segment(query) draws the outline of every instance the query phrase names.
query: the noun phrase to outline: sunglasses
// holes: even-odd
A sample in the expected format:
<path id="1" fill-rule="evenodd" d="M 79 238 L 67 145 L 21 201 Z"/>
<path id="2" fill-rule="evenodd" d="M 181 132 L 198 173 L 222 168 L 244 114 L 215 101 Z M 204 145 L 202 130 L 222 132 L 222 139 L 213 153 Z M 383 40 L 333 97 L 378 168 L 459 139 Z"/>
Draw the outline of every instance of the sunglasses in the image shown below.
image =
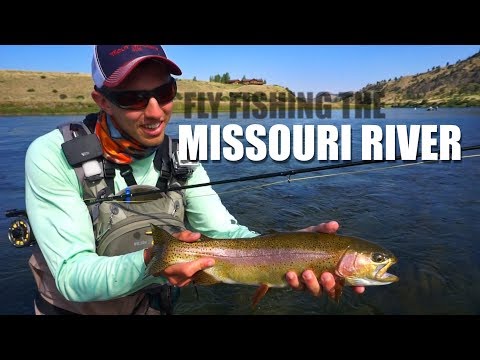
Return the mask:
<path id="1" fill-rule="evenodd" d="M 171 76 L 169 82 L 158 87 L 152 90 L 129 90 L 123 91 L 95 88 L 98 91 L 119 108 L 131 110 L 140 110 L 146 108 L 151 97 L 154 97 L 160 105 L 172 102 L 177 93 L 177 89 L 176 80 Z"/>

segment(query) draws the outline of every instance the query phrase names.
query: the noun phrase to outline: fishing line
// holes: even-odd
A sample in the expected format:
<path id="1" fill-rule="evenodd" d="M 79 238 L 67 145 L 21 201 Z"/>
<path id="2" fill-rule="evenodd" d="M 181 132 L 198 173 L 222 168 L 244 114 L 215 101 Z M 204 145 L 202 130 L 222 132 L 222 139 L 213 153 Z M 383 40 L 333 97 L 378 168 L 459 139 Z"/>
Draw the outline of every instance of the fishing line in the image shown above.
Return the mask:
<path id="1" fill-rule="evenodd" d="M 404 167 L 439 162 L 435 160 L 426 160 L 417 162 L 404 164 L 400 164 L 371 169 L 344 172 L 329 174 L 314 175 L 300 178 L 291 178 L 292 173 L 311 172 L 327 170 L 333 168 L 361 165 L 359 162 L 353 163 L 329 165 L 318 168 L 312 168 L 293 170 L 276 173 L 263 174 L 258 177 L 254 176 L 251 176 L 243 178 L 224 180 L 202 184 L 191 185 L 191 187 L 197 187 L 211 185 L 216 185 L 225 183 L 229 183 L 237 181 L 247 181 L 245 179 L 254 180 L 268 177 L 279 176 L 280 173 L 290 176 L 287 180 L 281 180 L 264 184 L 243 187 L 238 189 L 221 191 L 216 191 L 215 193 L 192 195 L 191 198 L 233 193 L 259 189 L 281 184 L 290 183 L 296 181 L 303 181 L 313 179 L 332 177 L 336 176 L 358 174 Z M 140 195 L 151 194 L 161 192 L 158 190 L 139 193 L 135 195 Z M 471 155 L 462 156 L 462 159 L 469 158 L 480 157 L 480 153 L 479 154 Z M 480 149 L 480 146 L 461 149 L 465 151 Z M 361 161 L 367 163 L 382 162 L 386 162 L 373 160 L 371 161 Z M 125 201 L 119 198 L 118 202 L 123 202 Z M 111 202 L 112 197 L 107 199 Z M 130 200 L 130 202 L 135 202 L 135 200 Z M 189 186 L 185 186 L 184 188 L 189 188 Z M 251 179 L 253 177 L 256 179 Z"/>
<path id="2" fill-rule="evenodd" d="M 131 199 L 135 196 L 156 194 L 165 192 L 198 187 L 217 185 L 242 181 L 262 179 L 278 176 L 288 176 L 288 179 L 226 191 L 220 192 L 212 192 L 208 194 L 193 195 L 193 197 L 240 192 L 255 189 L 263 188 L 279 184 L 290 183 L 294 181 L 300 181 L 344 175 L 348 175 L 378 171 L 404 167 L 428 163 L 439 162 L 435 160 L 418 161 L 410 163 L 393 165 L 370 169 L 327 174 L 315 175 L 292 179 L 292 175 L 307 172 L 313 172 L 346 167 L 383 162 L 388 160 L 370 160 L 336 164 L 312 168 L 299 169 L 238 178 L 184 186 L 178 187 L 172 187 L 164 191 L 157 189 L 149 191 L 119 195 L 100 199 L 86 199 L 84 204 L 89 205 L 105 201 L 128 202 L 139 202 L 143 200 Z M 30 246 L 35 243 L 35 239 L 28 222 L 26 210 L 11 209 L 6 211 L 5 215 L 8 217 L 18 217 L 11 222 L 8 232 L 8 238 L 12 245 L 18 248 Z M 461 152 L 480 149 L 480 145 L 462 148 Z M 469 158 L 480 157 L 480 154 L 463 156 L 462 158 Z"/>
<path id="3" fill-rule="evenodd" d="M 436 162 L 437 160 L 416 161 L 411 163 L 386 166 L 375 169 L 370 169 L 330 174 L 314 175 L 300 178 L 292 179 L 293 175 L 302 173 L 328 170 L 333 169 L 391 161 L 402 160 L 399 155 L 393 160 L 365 160 L 353 162 L 345 162 L 338 164 L 334 164 L 323 166 L 277 172 L 217 181 L 206 183 L 171 187 L 164 190 L 157 189 L 153 190 L 112 196 L 98 199 L 94 198 L 83 200 L 87 206 L 106 201 L 129 202 L 138 202 L 131 197 L 149 195 L 199 187 L 217 185 L 236 182 L 262 179 L 281 176 L 288 176 L 288 179 L 254 186 L 246 187 L 228 191 L 218 192 L 213 192 L 209 194 L 192 196 L 192 197 L 231 193 L 272 186 L 277 184 L 290 183 L 294 181 L 302 181 L 310 179 L 371 172 L 422 164 Z M 12 221 L 8 230 L 8 238 L 12 245 L 18 248 L 32 246 L 36 241 L 29 225 L 26 210 L 11 209 L 6 211 L 5 216 L 10 217 L 18 217 Z M 480 145 L 461 148 L 461 152 L 480 149 Z M 475 155 L 463 156 L 462 158 L 471 158 L 480 156 L 480 153 Z M 417 154 L 417 160 L 422 154 Z"/>
<path id="4" fill-rule="evenodd" d="M 281 180 L 264 184 L 252 186 L 248 186 L 233 190 L 220 191 L 216 191 L 216 194 L 228 194 L 232 193 L 258 189 L 276 185 L 294 182 L 295 181 L 302 181 L 312 179 L 331 177 L 344 175 L 348 175 L 364 173 L 387 170 L 397 168 L 430 163 L 437 161 L 420 161 L 420 162 L 405 164 L 401 164 L 372 169 L 352 171 L 343 172 L 339 173 L 328 174 L 314 175 L 305 177 L 297 178 L 290 178 L 286 180 Z M 191 198 L 208 196 L 215 195 L 213 194 L 201 194 L 191 196 Z M 480 153 L 475 155 L 470 155 L 464 156 L 461 158 L 467 158 L 480 157 Z"/>

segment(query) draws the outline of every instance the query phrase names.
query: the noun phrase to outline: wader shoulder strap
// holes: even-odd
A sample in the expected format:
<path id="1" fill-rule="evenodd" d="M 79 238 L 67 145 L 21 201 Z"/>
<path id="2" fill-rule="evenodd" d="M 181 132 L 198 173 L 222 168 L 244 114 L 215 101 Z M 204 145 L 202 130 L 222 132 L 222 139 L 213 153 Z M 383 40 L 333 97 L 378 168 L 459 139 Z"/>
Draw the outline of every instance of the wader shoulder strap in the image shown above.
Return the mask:
<path id="1" fill-rule="evenodd" d="M 114 184 L 115 170 L 117 167 L 120 171 L 120 175 L 124 178 L 127 185 L 129 186 L 138 185 L 133 175 L 132 169 L 129 164 L 122 165 L 116 164 L 105 159 L 103 160 L 104 166 L 104 178 L 108 188 L 112 191 L 114 190 Z"/>
<path id="2" fill-rule="evenodd" d="M 98 117 L 98 113 L 92 113 L 87 115 L 83 122 L 87 127 L 90 131 L 92 133 L 96 132 L 95 131 L 95 128 Z"/>
<path id="3" fill-rule="evenodd" d="M 172 174 L 170 157 L 171 147 L 172 149 L 171 142 L 172 142 L 169 136 L 165 135 L 164 140 L 161 146 L 157 151 L 154 160 L 154 164 L 155 168 L 160 172 L 159 177 L 157 181 L 156 187 L 162 191 L 167 190 Z"/>
<path id="4" fill-rule="evenodd" d="M 114 193 L 114 186 L 115 168 L 119 168 L 121 174 L 124 178 L 128 186 L 132 186 L 137 184 L 133 175 L 133 171 L 129 165 L 121 165 L 115 164 L 102 158 L 98 158 L 99 164 L 104 172 L 93 179 L 87 178 L 81 163 L 73 165 L 76 174 L 81 183 L 85 179 L 89 181 L 96 180 L 103 178 L 108 188 L 108 193 Z M 172 167 L 172 153 L 173 149 L 172 140 L 169 136 L 165 135 L 164 141 L 162 145 L 157 151 L 154 158 L 154 166 L 159 173 L 159 177 L 157 181 L 156 187 L 163 191 L 167 190 L 168 186 L 174 175 Z M 94 141 L 93 137 L 98 116 L 97 112 L 87 115 L 84 121 L 72 123 L 65 123 L 58 126 L 66 142 L 78 137 L 90 136 Z"/>
<path id="5" fill-rule="evenodd" d="M 92 133 L 88 127 L 82 122 L 76 122 L 74 123 L 63 123 L 57 126 L 66 141 L 68 141 L 74 138 L 74 137 L 81 136 Z M 77 133 L 77 135 L 74 134 Z"/>
<path id="6" fill-rule="evenodd" d="M 124 178 L 127 185 L 130 186 L 136 185 L 137 183 L 133 175 L 133 171 L 129 165 L 123 165 L 115 164 L 112 162 L 104 160 L 104 174 L 105 174 L 104 178 L 108 188 L 114 193 L 114 185 L 115 169 L 118 168 L 122 177 Z"/>
<path id="7" fill-rule="evenodd" d="M 167 190 L 168 186 L 172 176 L 170 151 L 171 147 L 171 139 L 165 134 L 165 139 L 161 147 L 157 151 L 153 160 L 154 166 L 159 172 L 159 177 L 156 184 L 157 188 L 163 191 Z M 125 179 L 126 184 L 129 186 L 138 185 L 134 177 L 132 169 L 129 164 L 122 165 L 116 164 L 104 159 L 105 179 L 108 187 L 112 190 L 114 189 L 114 183 L 113 179 L 115 176 L 115 168 L 119 168 L 121 176 Z"/>
<path id="8" fill-rule="evenodd" d="M 115 166 L 112 162 L 104 160 L 103 162 L 104 170 L 104 179 L 107 185 L 107 187 L 110 191 L 109 190 L 109 194 L 113 194 L 114 192 L 114 184 L 115 170 Z"/>
<path id="9" fill-rule="evenodd" d="M 132 186 L 137 184 L 137 183 L 133 175 L 133 171 L 131 167 L 128 165 L 117 165 L 120 170 L 120 173 L 121 175 L 125 180 L 128 186 Z"/>

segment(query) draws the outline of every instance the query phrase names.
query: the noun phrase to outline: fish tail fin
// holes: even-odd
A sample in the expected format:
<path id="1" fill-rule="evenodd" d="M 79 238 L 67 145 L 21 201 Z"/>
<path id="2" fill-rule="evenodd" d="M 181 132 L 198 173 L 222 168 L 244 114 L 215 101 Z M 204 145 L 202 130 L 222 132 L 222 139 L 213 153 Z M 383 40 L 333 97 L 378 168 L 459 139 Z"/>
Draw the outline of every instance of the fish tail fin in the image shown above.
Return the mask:
<path id="1" fill-rule="evenodd" d="M 152 230 L 153 244 L 156 245 L 160 245 L 165 244 L 171 241 L 177 241 L 177 239 L 168 232 L 162 228 L 156 225 L 152 224 L 151 225 Z"/>
<path id="2" fill-rule="evenodd" d="M 151 259 L 145 270 L 145 274 L 143 279 L 147 278 L 148 276 L 157 274 L 159 270 L 163 269 L 168 265 L 164 263 L 164 254 L 169 244 L 173 241 L 179 241 L 168 232 L 162 228 L 154 224 L 150 224 L 152 230 L 151 234 L 153 239 L 153 246 L 151 255 Z"/>
<path id="3" fill-rule="evenodd" d="M 252 306 L 252 308 L 255 308 L 259 302 L 265 295 L 268 291 L 270 287 L 266 284 L 261 284 L 259 288 L 256 291 L 253 297 Z"/>

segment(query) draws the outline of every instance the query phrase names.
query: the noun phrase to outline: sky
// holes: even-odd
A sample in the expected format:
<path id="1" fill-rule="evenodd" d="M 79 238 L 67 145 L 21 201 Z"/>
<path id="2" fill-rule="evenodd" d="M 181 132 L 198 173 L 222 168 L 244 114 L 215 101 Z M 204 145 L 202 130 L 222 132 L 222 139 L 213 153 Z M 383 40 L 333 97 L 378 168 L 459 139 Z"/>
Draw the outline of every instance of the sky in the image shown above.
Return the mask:
<path id="1" fill-rule="evenodd" d="M 183 74 L 178 78 L 203 80 L 208 81 L 211 75 L 229 73 L 231 79 L 246 77 L 251 78 L 262 78 L 270 85 L 280 85 L 288 88 L 294 92 L 319 92 L 328 91 L 334 93 L 359 90 L 367 84 L 396 77 L 424 72 L 435 66 L 445 66 L 448 61 L 451 65 L 480 51 L 480 45 L 165 45 L 163 47 L 168 57 L 182 69 Z M 93 45 L 0 45 L 0 70 L 18 70 L 90 73 Z"/>

